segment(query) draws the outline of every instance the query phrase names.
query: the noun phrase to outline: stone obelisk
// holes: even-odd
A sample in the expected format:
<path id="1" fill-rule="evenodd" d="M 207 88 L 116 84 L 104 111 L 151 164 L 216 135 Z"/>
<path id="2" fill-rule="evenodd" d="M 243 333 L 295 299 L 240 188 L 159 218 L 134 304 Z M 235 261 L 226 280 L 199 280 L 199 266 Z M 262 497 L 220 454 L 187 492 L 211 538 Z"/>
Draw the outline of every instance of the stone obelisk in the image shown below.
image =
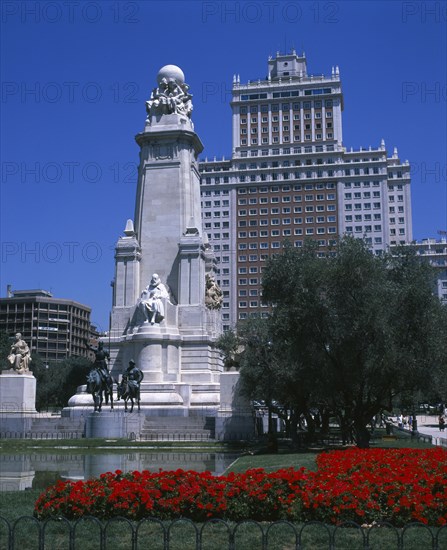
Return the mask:
<path id="1" fill-rule="evenodd" d="M 219 379 L 222 368 L 220 354 L 213 344 L 220 333 L 219 303 L 206 300 L 206 282 L 213 279 L 214 256 L 202 231 L 198 155 L 204 148 L 191 122 L 192 98 L 180 67 L 169 65 L 162 68 L 157 75 L 157 85 L 146 104 L 147 116 L 144 131 L 135 137 L 140 149 L 140 159 L 134 221 L 128 220 L 123 236 L 117 241 L 115 258 L 116 262 L 110 337 L 111 367 L 112 376 L 118 377 L 125 369 L 132 358 L 145 375 L 141 386 L 141 407 L 146 413 L 163 414 L 185 414 L 193 408 L 216 408 L 219 404 Z"/>

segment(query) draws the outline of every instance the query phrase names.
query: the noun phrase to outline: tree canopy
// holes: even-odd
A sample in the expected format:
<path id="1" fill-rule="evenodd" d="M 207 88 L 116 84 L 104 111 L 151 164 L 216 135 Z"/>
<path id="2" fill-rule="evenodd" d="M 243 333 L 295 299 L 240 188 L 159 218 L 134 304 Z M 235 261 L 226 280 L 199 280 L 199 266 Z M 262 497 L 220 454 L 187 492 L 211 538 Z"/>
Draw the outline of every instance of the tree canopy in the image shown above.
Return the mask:
<path id="1" fill-rule="evenodd" d="M 32 356 L 33 360 L 31 364 L 31 368 L 36 379 L 36 407 L 39 411 L 47 409 L 50 407 L 61 408 L 67 405 L 68 401 L 76 392 L 77 387 L 86 383 L 86 377 L 91 367 L 91 363 L 87 358 L 79 357 L 71 357 L 59 362 L 45 364 L 37 354 Z"/>
<path id="2" fill-rule="evenodd" d="M 391 411 L 393 398 L 400 394 L 417 390 L 429 391 L 445 375 L 447 364 L 447 311 L 433 294 L 433 270 L 408 247 L 392 255 L 375 256 L 361 239 L 343 238 L 332 253 L 323 258 L 318 257 L 316 246 L 308 242 L 301 250 L 287 245 L 282 253 L 269 261 L 263 274 L 263 300 L 273 306 L 270 319 L 249 324 L 240 332 L 246 346 L 241 362 L 241 376 L 245 390 L 251 396 L 280 403 L 289 409 L 289 415 L 294 423 L 313 406 L 329 410 L 338 418 L 342 431 L 353 430 L 358 446 L 368 446 L 369 435 L 367 426 L 374 416 L 385 410 Z"/>

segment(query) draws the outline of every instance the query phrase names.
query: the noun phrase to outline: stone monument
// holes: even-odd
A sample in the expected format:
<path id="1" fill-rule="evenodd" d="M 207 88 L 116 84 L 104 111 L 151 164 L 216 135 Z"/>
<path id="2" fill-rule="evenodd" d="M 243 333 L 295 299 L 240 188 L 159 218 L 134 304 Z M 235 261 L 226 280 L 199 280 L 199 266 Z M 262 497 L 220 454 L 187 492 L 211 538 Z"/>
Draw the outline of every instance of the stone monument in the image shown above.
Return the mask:
<path id="1" fill-rule="evenodd" d="M 21 333 L 15 334 L 15 341 L 12 345 L 7 360 L 12 368 L 1 371 L 0 382 L 0 433 L 5 434 L 18 434 L 28 431 L 32 420 L 35 416 L 37 411 L 35 407 L 36 395 L 36 380 L 29 368 L 31 360 L 29 347 L 23 339 Z"/>
<path id="2" fill-rule="evenodd" d="M 117 242 L 115 252 L 115 271 L 110 332 L 107 344 L 110 348 L 110 372 L 116 381 L 123 373 L 131 359 L 145 375 L 140 388 L 141 410 L 145 415 L 174 415 L 189 416 L 195 412 L 217 411 L 220 403 L 220 376 L 223 370 L 221 355 L 214 344 L 221 331 L 221 294 L 213 277 L 215 258 L 202 229 L 198 155 L 204 149 L 191 121 L 192 99 L 181 68 L 168 64 L 157 74 L 157 85 L 146 104 L 147 116 L 144 129 L 135 139 L 140 148 L 140 158 L 134 220 L 128 220 L 123 235 Z M 86 405 L 85 397 L 78 393 L 69 401 L 69 407 L 76 409 Z"/>

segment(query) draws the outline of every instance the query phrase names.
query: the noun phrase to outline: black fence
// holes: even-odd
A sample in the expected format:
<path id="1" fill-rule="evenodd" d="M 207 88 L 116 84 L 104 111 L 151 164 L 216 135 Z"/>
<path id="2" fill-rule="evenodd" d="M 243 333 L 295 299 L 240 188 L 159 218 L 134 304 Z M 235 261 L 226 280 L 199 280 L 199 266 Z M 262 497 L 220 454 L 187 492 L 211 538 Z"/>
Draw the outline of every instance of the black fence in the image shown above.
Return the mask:
<path id="1" fill-rule="evenodd" d="M 0 439 L 29 439 L 36 440 L 59 439 L 80 439 L 84 437 L 84 433 L 80 431 L 78 432 L 54 431 L 38 431 L 34 432 L 12 431 L 0 431 Z"/>
<path id="2" fill-rule="evenodd" d="M 181 550 L 302 550 L 306 549 L 333 550 L 339 549 L 390 550 L 445 550 L 447 546 L 447 527 L 432 528 L 420 523 L 412 523 L 400 528 L 385 523 L 363 526 L 350 522 L 335 527 L 319 522 L 296 524 L 285 521 L 262 523 L 250 520 L 237 523 L 213 520 L 198 524 L 186 519 L 163 522 L 154 518 L 147 518 L 137 522 L 117 517 L 105 522 L 89 516 L 72 522 L 62 518 L 55 518 L 41 522 L 30 516 L 23 516 L 11 522 L 0 515 L 0 550 L 7 550 L 119 550 Z"/>

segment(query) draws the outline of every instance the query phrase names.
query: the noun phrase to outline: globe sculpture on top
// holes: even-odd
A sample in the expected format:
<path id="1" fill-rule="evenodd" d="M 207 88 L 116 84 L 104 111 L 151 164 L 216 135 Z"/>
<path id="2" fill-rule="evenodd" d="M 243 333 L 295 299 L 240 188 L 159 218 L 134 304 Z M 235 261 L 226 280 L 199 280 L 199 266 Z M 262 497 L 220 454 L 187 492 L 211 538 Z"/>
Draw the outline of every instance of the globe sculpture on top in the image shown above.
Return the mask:
<path id="1" fill-rule="evenodd" d="M 191 118 L 191 114 L 193 109 L 192 100 L 192 95 L 188 93 L 189 87 L 185 82 L 184 72 L 178 67 L 174 65 L 166 65 L 159 70 L 157 77 L 158 87 L 153 89 L 150 99 L 146 103 L 146 110 L 148 115 L 147 122 L 149 123 L 152 116 L 158 117 L 162 115 L 171 114 L 178 114 Z"/>

